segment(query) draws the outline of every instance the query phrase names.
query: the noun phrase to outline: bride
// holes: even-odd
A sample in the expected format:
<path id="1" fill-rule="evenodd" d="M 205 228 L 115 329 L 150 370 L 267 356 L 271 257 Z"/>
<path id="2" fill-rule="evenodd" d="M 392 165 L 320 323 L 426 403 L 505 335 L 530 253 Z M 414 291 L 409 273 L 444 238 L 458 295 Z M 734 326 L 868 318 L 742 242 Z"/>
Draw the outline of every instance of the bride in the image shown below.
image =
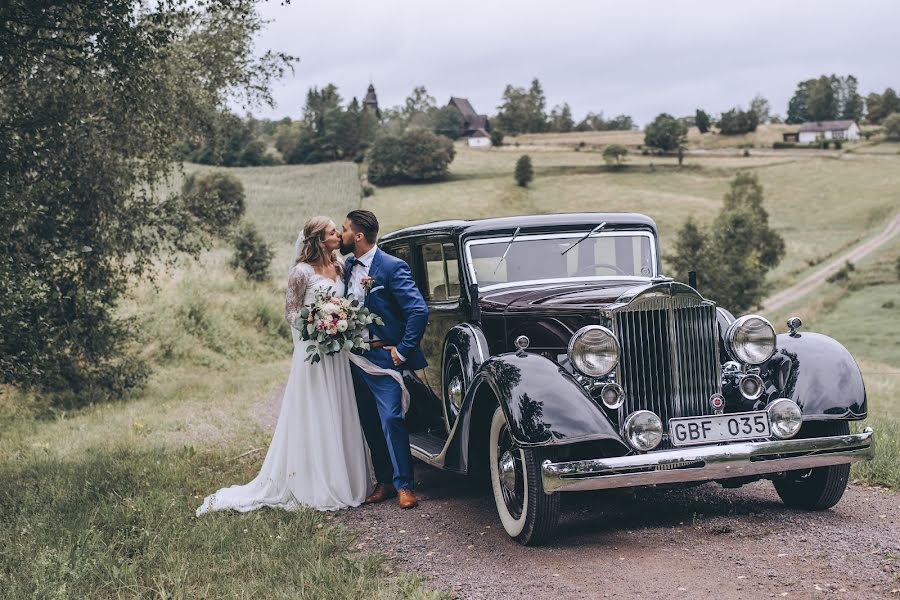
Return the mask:
<path id="1" fill-rule="evenodd" d="M 348 356 L 343 352 L 324 357 L 316 365 L 305 361 L 305 346 L 292 326 L 294 347 L 291 370 L 284 393 L 279 417 L 271 443 L 259 474 L 249 484 L 224 488 L 207 497 L 196 511 L 197 515 L 219 510 L 251 511 L 265 506 L 295 510 L 302 504 L 319 510 L 335 510 L 362 504 L 371 488 L 366 448 L 358 414 Z M 290 270 L 286 301 L 286 318 L 292 324 L 302 307 L 314 301 L 316 291 L 330 288 L 335 294 L 343 295 L 342 267 L 337 251 L 340 245 L 340 233 L 328 217 L 309 218 L 298 241 L 296 265 Z"/>

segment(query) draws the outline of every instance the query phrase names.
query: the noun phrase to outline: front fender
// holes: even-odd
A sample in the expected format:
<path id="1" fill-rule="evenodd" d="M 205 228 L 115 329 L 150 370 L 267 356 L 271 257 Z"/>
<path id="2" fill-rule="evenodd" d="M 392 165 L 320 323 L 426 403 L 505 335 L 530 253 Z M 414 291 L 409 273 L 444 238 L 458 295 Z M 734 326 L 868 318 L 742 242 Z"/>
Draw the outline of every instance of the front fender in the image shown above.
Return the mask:
<path id="1" fill-rule="evenodd" d="M 857 364 L 847 349 L 833 338 L 818 333 L 807 332 L 792 334 L 781 334 L 777 336 L 777 352 L 759 371 L 768 389 L 775 389 L 780 397 L 791 398 L 802 408 L 804 420 L 846 419 L 859 420 L 867 417 L 867 398 L 862 376 Z"/>
<path id="2" fill-rule="evenodd" d="M 622 442 L 617 430 L 602 410 L 578 382 L 558 364 L 540 355 L 528 353 L 506 353 L 488 359 L 476 373 L 469 395 L 474 398 L 484 386 L 488 386 L 504 412 L 513 438 L 519 446 L 542 446 L 566 444 L 583 441 L 610 439 Z"/>

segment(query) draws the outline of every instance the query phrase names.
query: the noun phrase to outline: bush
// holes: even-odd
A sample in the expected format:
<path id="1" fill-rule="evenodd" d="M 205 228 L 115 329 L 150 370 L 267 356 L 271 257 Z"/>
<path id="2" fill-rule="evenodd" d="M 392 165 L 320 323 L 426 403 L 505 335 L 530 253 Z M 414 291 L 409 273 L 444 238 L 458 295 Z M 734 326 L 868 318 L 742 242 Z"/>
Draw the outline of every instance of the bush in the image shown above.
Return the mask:
<path id="1" fill-rule="evenodd" d="M 787 149 L 794 148 L 798 145 L 793 142 L 779 142 L 777 141 L 772 144 L 773 149 Z"/>
<path id="2" fill-rule="evenodd" d="M 826 149 L 826 150 L 830 148 L 830 140 L 820 140 L 819 145 L 820 149 Z"/>
<path id="3" fill-rule="evenodd" d="M 842 149 L 843 145 L 843 140 L 838 139 L 833 141 L 835 149 L 840 150 Z"/>
<path id="4" fill-rule="evenodd" d="M 375 193 L 375 188 L 371 185 L 367 184 L 362 186 L 362 191 L 363 197 L 370 197 L 374 195 Z"/>
<path id="5" fill-rule="evenodd" d="M 627 148 L 625 146 L 618 144 L 613 144 L 606 147 L 603 152 L 603 158 L 607 164 L 619 166 L 626 159 L 628 152 Z"/>
<path id="6" fill-rule="evenodd" d="M 399 136 L 386 136 L 376 140 L 370 152 L 368 172 L 368 179 L 377 185 L 387 185 L 410 181 L 418 182 L 440 179 L 446 177 L 449 165 L 456 153 L 452 141 L 446 137 L 437 135 L 427 130 L 411 130 Z"/>
<path id="7" fill-rule="evenodd" d="M 235 235 L 233 239 L 235 251 L 230 262 L 232 268 L 243 270 L 250 279 L 257 281 L 264 281 L 268 279 L 268 273 L 272 258 L 274 253 L 260 235 L 251 223 L 245 223 Z"/>
<path id="8" fill-rule="evenodd" d="M 645 132 L 644 145 L 659 149 L 665 152 L 673 151 L 684 144 L 687 134 L 687 127 L 683 121 L 663 112 L 655 118 L 653 122 L 646 127 Z"/>
<path id="9" fill-rule="evenodd" d="M 718 122 L 720 134 L 725 135 L 732 135 L 748 133 L 756 130 L 759 120 L 757 113 L 751 110 L 743 111 L 738 108 L 734 108 L 722 114 Z"/>
<path id="10" fill-rule="evenodd" d="M 188 210 L 199 220 L 201 228 L 210 233 L 221 236 L 227 233 L 230 229 L 244 214 L 246 209 L 244 188 L 240 180 L 233 175 L 219 171 L 213 171 L 206 173 L 193 173 L 186 178 L 182 186 L 182 197 Z"/>
<path id="11" fill-rule="evenodd" d="M 491 144 L 496 147 L 499 147 L 503 145 L 504 134 L 502 131 L 494 129 L 490 132 L 490 136 Z"/>
<path id="12" fill-rule="evenodd" d="M 533 179 L 534 174 L 531 160 L 528 155 L 522 155 L 518 160 L 516 164 L 514 176 L 518 185 L 525 188 Z"/>
<path id="13" fill-rule="evenodd" d="M 750 152 L 749 149 L 744 149 L 743 152 L 743 157 L 748 157 L 750 156 Z"/>
<path id="14" fill-rule="evenodd" d="M 883 120 L 883 126 L 884 132 L 888 139 L 896 141 L 900 139 L 900 112 L 893 112 Z"/>

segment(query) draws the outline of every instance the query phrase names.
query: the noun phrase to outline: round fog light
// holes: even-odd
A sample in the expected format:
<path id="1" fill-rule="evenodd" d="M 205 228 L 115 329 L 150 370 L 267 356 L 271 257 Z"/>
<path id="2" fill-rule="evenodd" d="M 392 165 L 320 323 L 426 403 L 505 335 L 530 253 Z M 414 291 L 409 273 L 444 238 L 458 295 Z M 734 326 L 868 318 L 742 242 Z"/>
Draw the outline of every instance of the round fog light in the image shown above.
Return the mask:
<path id="1" fill-rule="evenodd" d="M 762 379 L 758 375 L 752 374 L 748 374 L 741 379 L 739 385 L 742 395 L 749 400 L 755 400 L 761 397 L 764 391 L 764 384 Z"/>
<path id="2" fill-rule="evenodd" d="M 627 417 L 624 426 L 625 435 L 626 439 L 631 446 L 637 450 L 642 451 L 648 451 L 653 449 L 661 442 L 663 434 L 663 427 L 660 418 L 652 412 L 644 410 L 640 410 L 633 413 Z"/>
<path id="3" fill-rule="evenodd" d="M 801 427 L 802 423 L 802 412 L 799 406 L 792 400 L 785 398 L 774 400 L 767 408 L 769 416 L 771 431 L 774 436 L 783 439 L 790 438 L 797 434 Z"/>
<path id="4" fill-rule="evenodd" d="M 601 401 L 606 407 L 612 410 L 620 408 L 624 401 L 624 392 L 620 385 L 613 383 L 605 384 L 601 391 Z"/>

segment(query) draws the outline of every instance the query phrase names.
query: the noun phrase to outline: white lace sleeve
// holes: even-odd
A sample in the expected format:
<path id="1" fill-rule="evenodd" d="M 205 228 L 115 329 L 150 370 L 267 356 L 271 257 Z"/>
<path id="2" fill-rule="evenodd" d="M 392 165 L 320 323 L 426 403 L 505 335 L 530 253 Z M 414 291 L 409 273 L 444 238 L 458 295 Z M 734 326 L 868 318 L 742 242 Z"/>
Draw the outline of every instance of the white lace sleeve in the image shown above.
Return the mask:
<path id="1" fill-rule="evenodd" d="M 289 277 L 286 296 L 285 311 L 285 317 L 289 323 L 293 325 L 293 323 L 303 306 L 306 289 L 309 283 L 311 267 L 308 271 L 302 263 L 295 266 L 290 272 Z"/>

